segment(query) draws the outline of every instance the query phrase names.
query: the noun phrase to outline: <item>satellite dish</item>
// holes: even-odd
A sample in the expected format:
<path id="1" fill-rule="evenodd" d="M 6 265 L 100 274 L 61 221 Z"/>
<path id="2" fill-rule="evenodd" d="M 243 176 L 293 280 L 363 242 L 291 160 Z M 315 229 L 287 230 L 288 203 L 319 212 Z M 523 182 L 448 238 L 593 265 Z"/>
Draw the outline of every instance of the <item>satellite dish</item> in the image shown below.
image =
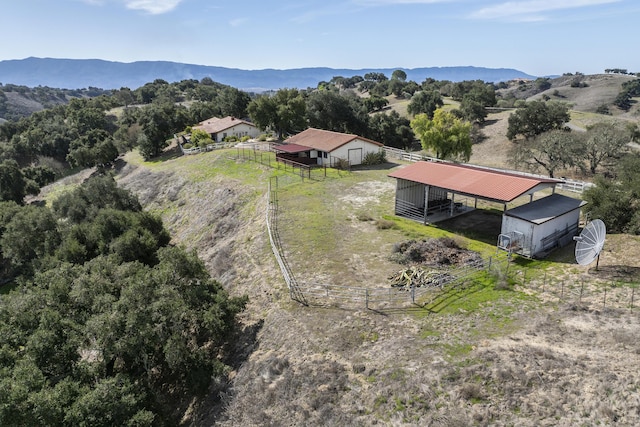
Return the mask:
<path id="1" fill-rule="evenodd" d="M 599 259 L 599 255 L 604 245 L 606 234 L 606 227 L 603 221 L 599 219 L 596 219 L 587 224 L 587 225 L 582 231 L 580 235 L 573 238 L 576 242 L 575 253 L 576 260 L 579 265 L 590 265 L 594 260 Z"/>

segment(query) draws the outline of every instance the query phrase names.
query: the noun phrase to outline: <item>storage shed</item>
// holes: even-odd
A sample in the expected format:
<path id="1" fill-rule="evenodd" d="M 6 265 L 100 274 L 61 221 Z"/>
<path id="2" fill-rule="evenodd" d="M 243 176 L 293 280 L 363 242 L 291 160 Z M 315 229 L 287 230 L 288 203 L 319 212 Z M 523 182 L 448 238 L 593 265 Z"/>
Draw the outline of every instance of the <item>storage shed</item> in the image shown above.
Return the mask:
<path id="1" fill-rule="evenodd" d="M 498 247 L 512 253 L 516 253 L 530 258 L 543 257 L 554 248 L 564 246 L 571 242 L 578 231 L 580 215 L 580 210 L 587 202 L 557 194 L 553 194 L 524 205 L 507 210 L 503 214 L 501 233 L 498 238 Z"/>
<path id="2" fill-rule="evenodd" d="M 348 161 L 350 166 L 361 165 L 367 153 L 378 153 L 384 144 L 355 135 L 312 128 L 308 128 L 304 131 L 289 138 L 283 144 L 272 147 L 276 152 L 276 157 L 300 163 L 329 166 L 336 166 L 337 162 L 341 160 Z"/>

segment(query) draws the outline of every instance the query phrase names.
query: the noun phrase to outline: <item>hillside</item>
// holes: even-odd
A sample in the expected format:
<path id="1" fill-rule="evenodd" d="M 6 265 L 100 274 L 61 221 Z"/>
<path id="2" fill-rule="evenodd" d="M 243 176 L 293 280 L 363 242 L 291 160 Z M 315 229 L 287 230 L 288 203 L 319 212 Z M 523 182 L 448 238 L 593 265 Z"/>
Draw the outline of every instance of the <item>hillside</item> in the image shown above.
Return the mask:
<path id="1" fill-rule="evenodd" d="M 579 269 L 571 259 L 571 248 L 554 254 L 550 261 L 516 263 L 513 267 L 516 285 L 500 288 L 484 281 L 442 292 L 438 302 L 401 309 L 365 309 L 361 303 L 347 308 L 331 303 L 321 307 L 307 307 L 291 301 L 270 248 L 265 226 L 266 183 L 274 171 L 252 162 L 234 160 L 235 149 L 145 163 L 131 152 L 120 166 L 119 184 L 136 192 L 147 209 L 161 214 L 176 243 L 198 250 L 213 275 L 234 295 L 249 294 L 250 303 L 243 317 L 244 327 L 228 360 L 233 368 L 229 383 L 212 388 L 208 398 L 183 404 L 184 425 L 200 426 L 273 425 L 305 426 L 330 425 L 464 426 L 473 425 L 637 425 L 640 418 L 634 389 L 640 378 L 636 367 L 640 359 L 638 308 L 629 310 L 630 288 L 622 282 L 639 280 L 640 240 L 630 236 L 610 236 L 599 271 Z M 321 181 L 303 182 L 280 171 L 282 190 L 277 193 L 282 213 L 279 228 L 285 252 L 299 280 L 380 287 L 398 267 L 390 258 L 394 244 L 411 239 L 458 235 L 458 243 L 486 254 L 495 252 L 493 240 L 470 235 L 456 223 L 433 228 L 392 218 L 394 182 L 386 175 L 399 165 L 389 163 L 388 168 L 363 170 Z M 390 229 L 375 226 L 383 216 L 396 225 Z M 615 280 L 620 286 L 609 288 L 604 306 L 601 291 Z M 578 299 L 579 280 L 586 284 Z"/>
<path id="2" fill-rule="evenodd" d="M 275 69 L 247 70 L 162 61 L 142 61 L 130 63 L 124 63 L 92 59 L 83 60 L 46 58 L 26 58 L 26 59 L 0 61 L 0 82 L 31 86 L 45 86 L 65 88 L 76 88 L 97 87 L 105 89 L 118 89 L 125 86 L 134 89 L 157 79 L 175 82 L 187 79 L 201 79 L 207 76 L 216 82 L 247 91 L 254 92 L 284 88 L 301 88 L 316 87 L 320 81 L 329 81 L 336 76 L 349 77 L 374 72 L 390 76 L 395 69 L 405 70 L 408 79 L 420 82 L 429 77 L 439 80 L 461 81 L 477 79 L 494 82 L 523 78 L 528 79 L 533 77 L 521 71 L 513 69 L 496 69 L 470 66 L 432 67 L 409 69 L 399 68 L 336 69 L 323 67 L 279 70 Z"/>

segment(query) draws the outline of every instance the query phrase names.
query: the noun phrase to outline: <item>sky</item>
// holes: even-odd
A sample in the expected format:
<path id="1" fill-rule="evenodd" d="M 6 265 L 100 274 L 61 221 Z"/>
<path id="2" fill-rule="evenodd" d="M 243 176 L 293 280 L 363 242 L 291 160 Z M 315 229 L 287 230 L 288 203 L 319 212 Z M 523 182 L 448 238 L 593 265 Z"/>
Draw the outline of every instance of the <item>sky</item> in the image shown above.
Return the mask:
<path id="1" fill-rule="evenodd" d="M 640 1 L 634 0 L 226 0 L 0 0 L 1 34 L 0 60 L 21 59 L 29 57 L 96 59 L 124 62 L 160 60 L 251 70 L 320 67 L 355 69 L 466 66 L 516 69 L 535 76 L 557 75 L 568 72 L 601 73 L 608 68 L 621 68 L 640 73 L 639 39 Z"/>

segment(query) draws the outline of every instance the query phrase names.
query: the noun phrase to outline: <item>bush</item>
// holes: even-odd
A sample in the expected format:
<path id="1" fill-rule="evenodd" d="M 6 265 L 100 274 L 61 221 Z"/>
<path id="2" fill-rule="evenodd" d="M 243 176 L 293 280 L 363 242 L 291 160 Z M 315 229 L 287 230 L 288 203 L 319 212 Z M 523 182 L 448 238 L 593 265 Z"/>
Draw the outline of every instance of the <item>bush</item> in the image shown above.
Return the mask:
<path id="1" fill-rule="evenodd" d="M 385 151 L 381 149 L 381 150 L 376 153 L 377 152 L 368 152 L 365 156 L 362 163 L 364 165 L 373 165 L 386 163 L 386 153 Z"/>
<path id="2" fill-rule="evenodd" d="M 193 146 L 193 144 L 189 143 L 187 143 L 183 145 L 183 148 L 186 149 L 191 149 Z"/>
<path id="3" fill-rule="evenodd" d="M 392 229 L 396 227 L 395 222 L 391 220 L 381 219 L 376 221 L 376 225 L 377 229 L 382 230 Z M 396 250 L 395 246 L 394 248 L 394 252 Z"/>
<path id="4" fill-rule="evenodd" d="M 246 142 L 250 140 L 251 138 L 250 136 L 246 135 L 244 136 L 240 139 L 240 142 Z"/>

